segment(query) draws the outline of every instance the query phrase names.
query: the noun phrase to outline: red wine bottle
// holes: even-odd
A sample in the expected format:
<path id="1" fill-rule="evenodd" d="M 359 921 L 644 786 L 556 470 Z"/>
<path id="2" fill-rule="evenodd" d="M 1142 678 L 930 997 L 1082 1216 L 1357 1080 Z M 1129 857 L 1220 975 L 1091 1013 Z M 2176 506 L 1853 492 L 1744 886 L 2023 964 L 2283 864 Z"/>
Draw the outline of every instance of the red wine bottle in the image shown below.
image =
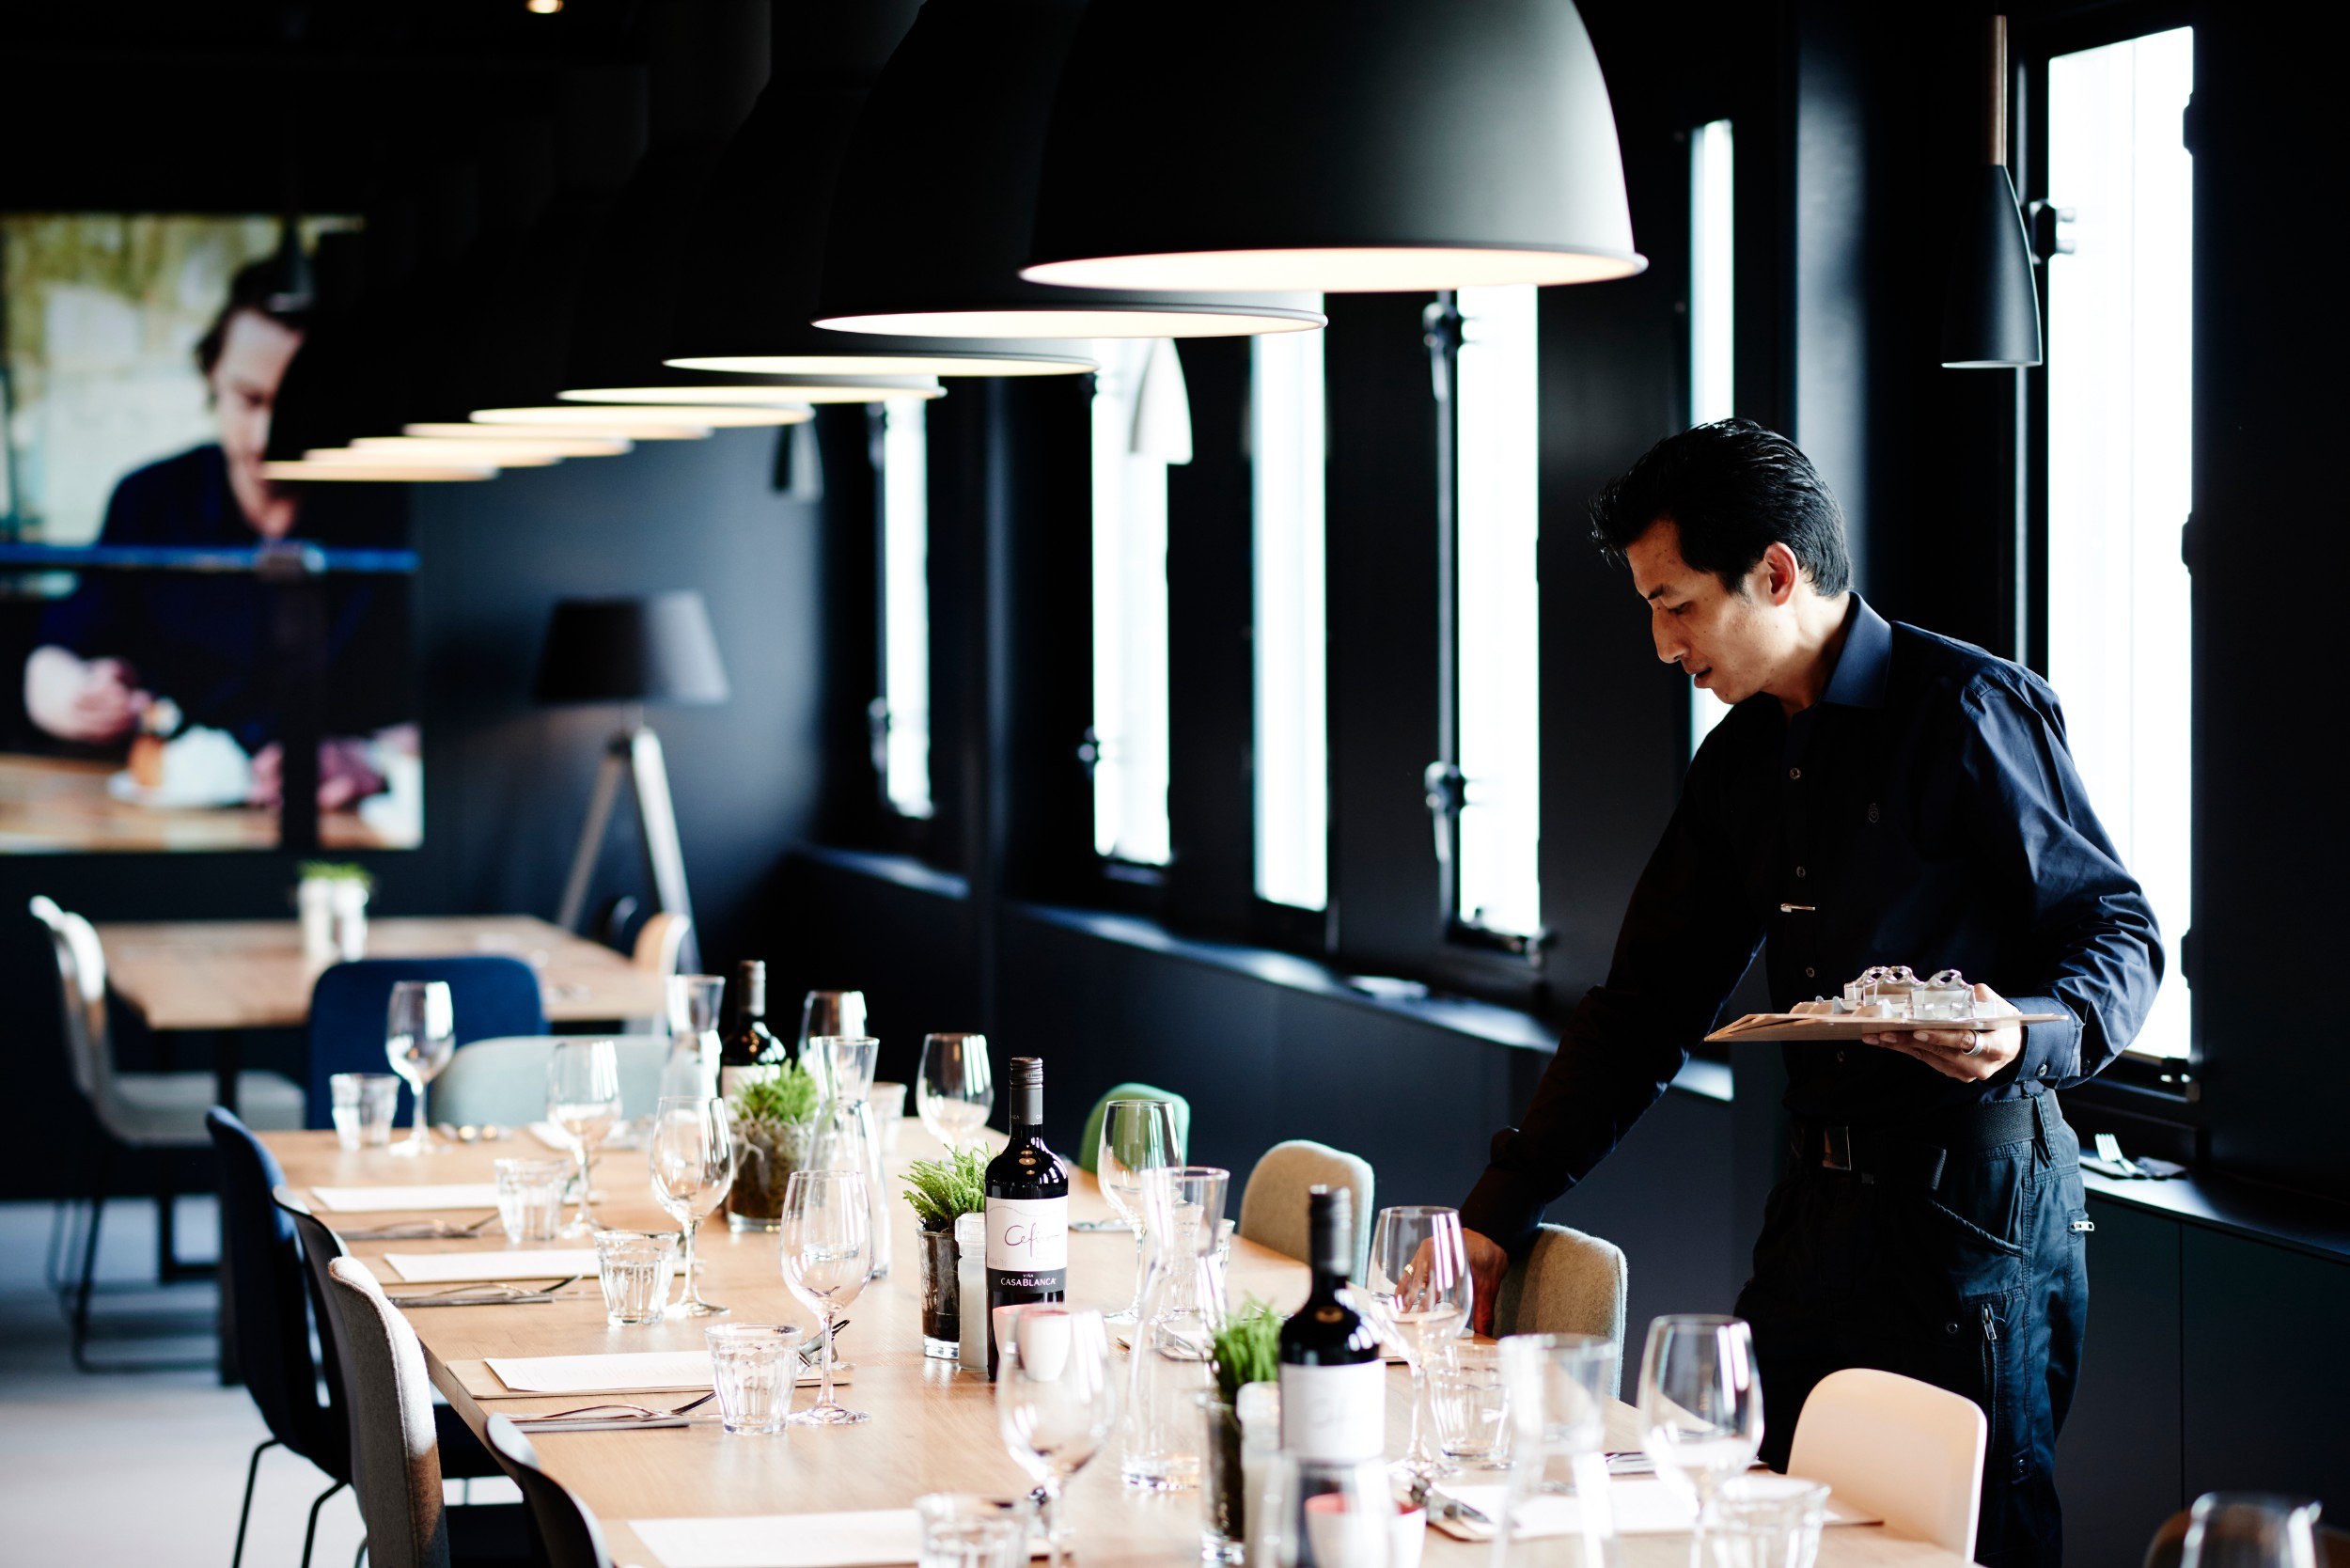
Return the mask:
<path id="1" fill-rule="evenodd" d="M 728 1020 L 720 1043 L 720 1094 L 730 1097 L 745 1081 L 772 1076 L 790 1060 L 788 1049 L 766 1026 L 766 975 L 763 962 L 754 960 L 740 962 L 728 993 Z"/>
<path id="2" fill-rule="evenodd" d="M 1039 1058 L 1012 1058 L 1010 1064 L 1010 1141 L 986 1168 L 984 1182 L 988 1370 L 991 1379 L 996 1376 L 999 1357 L 995 1332 L 995 1309 L 1001 1307 L 1063 1301 L 1066 1293 L 1068 1181 L 1066 1169 L 1042 1137 L 1042 1067 Z"/>
<path id="3" fill-rule="evenodd" d="M 1350 1462 L 1379 1458 L 1385 1449 L 1386 1403 L 1384 1360 L 1375 1332 L 1345 1299 L 1354 1256 L 1350 1189 L 1314 1185 L 1308 1192 L 1310 1293 L 1303 1307 L 1284 1323 L 1279 1339 L 1279 1381 L 1281 1396 L 1281 1450 L 1294 1457 L 1320 1462 Z"/>

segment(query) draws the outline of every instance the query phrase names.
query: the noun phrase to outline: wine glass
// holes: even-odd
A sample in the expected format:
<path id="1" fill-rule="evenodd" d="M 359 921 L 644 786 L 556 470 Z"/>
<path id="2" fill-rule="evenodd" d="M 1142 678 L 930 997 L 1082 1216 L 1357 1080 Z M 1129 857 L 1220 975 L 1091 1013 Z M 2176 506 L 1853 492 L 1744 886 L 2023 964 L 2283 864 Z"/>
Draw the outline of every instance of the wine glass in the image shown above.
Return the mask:
<path id="1" fill-rule="evenodd" d="M 865 999 L 861 991 L 809 991 L 806 996 L 795 1048 L 795 1059 L 805 1060 L 810 1041 L 828 1037 L 867 1037 Z"/>
<path id="2" fill-rule="evenodd" d="M 393 1152 L 405 1155 L 421 1155 L 431 1152 L 427 1114 L 427 1085 L 446 1066 L 453 1053 L 453 1007 L 449 985 L 444 981 L 399 981 L 391 989 L 386 1020 L 386 1053 L 392 1069 L 411 1086 L 414 1102 L 413 1135 Z"/>
<path id="3" fill-rule="evenodd" d="M 1068 1535 L 1058 1516 L 1063 1486 L 1107 1444 L 1119 1422 L 1117 1380 L 1103 1317 L 1097 1310 L 1038 1304 L 1021 1309 L 1001 1346 L 996 1395 L 999 1431 L 1010 1457 L 1038 1481 L 1034 1493 L 1050 1548 L 1049 1568 L 1065 1568 L 1070 1561 Z"/>
<path id="4" fill-rule="evenodd" d="M 1136 1322 L 1140 1310 L 1147 1230 L 1141 1185 L 1145 1170 L 1183 1164 L 1184 1152 L 1170 1102 L 1148 1099 L 1120 1099 L 1106 1103 L 1096 1161 L 1099 1184 L 1114 1209 L 1136 1232 L 1136 1271 L 1134 1301 L 1107 1317 L 1110 1322 Z"/>
<path id="5" fill-rule="evenodd" d="M 984 1127 L 995 1103 L 986 1036 L 973 1033 L 935 1033 L 925 1036 L 915 1089 L 917 1114 L 925 1128 L 951 1152 Z"/>
<path id="6" fill-rule="evenodd" d="M 1691 1568 L 1707 1568 L 1716 1494 L 1723 1482 L 1752 1465 L 1763 1434 L 1763 1408 L 1749 1325 L 1734 1317 L 1693 1314 L 1658 1317 L 1650 1324 L 1637 1398 L 1645 1450 L 1661 1477 L 1696 1504 L 1697 1517 L 1691 1544 Z"/>
<path id="7" fill-rule="evenodd" d="M 657 1202 L 683 1230 L 684 1298 L 673 1311 L 682 1317 L 721 1314 L 728 1309 L 707 1302 L 700 1294 L 695 1262 L 695 1246 L 698 1224 L 729 1192 L 740 1152 L 729 1109 L 723 1098 L 681 1096 L 661 1098 L 648 1143 L 652 1192 Z"/>
<path id="8" fill-rule="evenodd" d="M 2310 1498 L 2256 1493 L 2215 1492 L 2199 1497 L 2192 1507 L 2181 1559 L 2181 1568 L 2313 1568 L 2318 1561 L 2313 1528 L 2321 1506 Z"/>
<path id="9" fill-rule="evenodd" d="M 1365 1292 L 1377 1324 L 1404 1356 L 1414 1384 L 1409 1445 L 1398 1468 L 1410 1478 L 1417 1497 L 1447 1468 L 1429 1444 L 1429 1356 L 1463 1331 L 1474 1300 L 1460 1215 L 1454 1208 L 1415 1205 L 1380 1209 L 1374 1223 Z"/>
<path id="10" fill-rule="evenodd" d="M 789 1175 L 781 1216 L 781 1261 L 784 1278 L 792 1294 L 820 1317 L 822 1338 L 820 1397 L 812 1408 L 790 1416 L 791 1424 L 836 1425 L 867 1422 L 869 1414 L 846 1409 L 835 1399 L 833 1327 L 838 1310 L 854 1300 L 871 1277 L 870 1214 L 865 1178 L 860 1171 L 804 1169 Z"/>
<path id="11" fill-rule="evenodd" d="M 581 1197 L 578 1212 L 560 1234 L 571 1236 L 591 1235 L 598 1227 L 592 1208 L 592 1161 L 595 1151 L 610 1133 L 620 1109 L 616 1047 L 611 1040 L 578 1040 L 558 1042 L 550 1058 L 547 1073 L 547 1119 L 570 1142 L 578 1158 Z"/>

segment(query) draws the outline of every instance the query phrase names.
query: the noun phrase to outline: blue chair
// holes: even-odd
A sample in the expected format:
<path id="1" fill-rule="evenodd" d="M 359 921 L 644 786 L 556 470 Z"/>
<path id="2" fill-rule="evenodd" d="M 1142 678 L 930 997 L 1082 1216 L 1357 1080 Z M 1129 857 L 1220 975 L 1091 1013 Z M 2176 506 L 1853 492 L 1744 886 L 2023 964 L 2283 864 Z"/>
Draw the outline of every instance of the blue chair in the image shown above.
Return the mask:
<path id="1" fill-rule="evenodd" d="M 308 1018 L 307 1126 L 318 1129 L 331 1126 L 331 1076 L 341 1072 L 388 1072 L 384 1044 L 388 1001 L 393 985 L 403 980 L 446 981 L 451 991 L 456 1044 L 498 1036 L 543 1034 L 547 1027 L 536 971 L 521 960 L 505 954 L 439 958 L 374 959 L 337 964 L 322 971 L 314 986 Z M 413 1114 L 413 1098 L 403 1086 L 396 1114 L 403 1122 Z"/>

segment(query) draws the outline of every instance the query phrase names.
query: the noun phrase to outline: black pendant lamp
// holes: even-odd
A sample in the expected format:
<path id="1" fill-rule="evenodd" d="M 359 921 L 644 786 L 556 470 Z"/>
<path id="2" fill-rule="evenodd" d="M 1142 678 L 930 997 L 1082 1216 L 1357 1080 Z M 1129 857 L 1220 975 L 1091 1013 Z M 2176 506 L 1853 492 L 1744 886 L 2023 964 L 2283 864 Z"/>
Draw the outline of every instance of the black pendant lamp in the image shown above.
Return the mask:
<path id="1" fill-rule="evenodd" d="M 2033 367 L 2044 362 L 2035 268 L 2016 194 L 2007 167 L 2008 77 L 2005 16 L 1991 18 L 1986 163 L 1974 170 L 1965 187 L 1952 242 L 1943 324 L 1941 364 L 1951 368 L 2001 368 Z"/>
<path id="2" fill-rule="evenodd" d="M 1087 8 L 1086 0 L 929 0 L 870 90 L 845 153 L 833 204 L 817 325 L 884 334 L 1070 338 L 1220 337 L 1313 329 L 1325 323 L 1312 295 L 1072 290 L 1021 280 L 1035 213 L 1038 175 L 1060 71 Z"/>
<path id="3" fill-rule="evenodd" d="M 1598 60 L 1573 0 L 1125 0 L 1089 8 L 1061 75 L 1044 155 L 1027 279 L 1089 288 L 1426 290 L 1481 284 L 1591 282 L 1632 274 L 1647 265 L 1635 249 L 1615 123 Z"/>

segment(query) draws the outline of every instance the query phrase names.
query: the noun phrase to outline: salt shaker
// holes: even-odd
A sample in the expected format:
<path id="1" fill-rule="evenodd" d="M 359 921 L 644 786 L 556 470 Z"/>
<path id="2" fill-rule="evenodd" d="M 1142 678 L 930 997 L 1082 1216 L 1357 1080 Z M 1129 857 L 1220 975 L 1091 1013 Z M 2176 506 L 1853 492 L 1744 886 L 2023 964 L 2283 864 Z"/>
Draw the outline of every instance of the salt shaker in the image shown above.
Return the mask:
<path id="1" fill-rule="evenodd" d="M 958 1252 L 958 1283 L 960 1316 L 959 1367 L 985 1375 L 987 1369 L 987 1303 L 985 1258 L 985 1215 L 968 1213 L 956 1218 L 954 1228 Z"/>

